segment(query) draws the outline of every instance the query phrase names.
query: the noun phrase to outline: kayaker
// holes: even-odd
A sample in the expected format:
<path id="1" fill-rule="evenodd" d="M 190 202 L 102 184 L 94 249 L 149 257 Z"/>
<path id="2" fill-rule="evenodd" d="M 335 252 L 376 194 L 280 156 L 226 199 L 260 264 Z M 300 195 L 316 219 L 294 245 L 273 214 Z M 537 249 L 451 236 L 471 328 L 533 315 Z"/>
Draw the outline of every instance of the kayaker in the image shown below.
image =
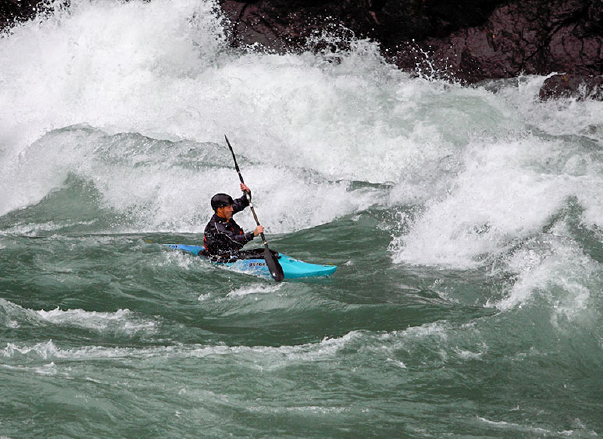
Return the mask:
<path id="1" fill-rule="evenodd" d="M 251 232 L 245 233 L 241 227 L 232 219 L 233 215 L 245 209 L 249 204 L 249 200 L 246 194 L 247 192 L 251 198 L 251 190 L 243 183 L 240 184 L 241 190 L 245 193 L 242 197 L 234 200 L 230 195 L 222 193 L 214 195 L 211 200 L 211 206 L 215 213 L 207 225 L 204 232 L 204 245 L 207 255 L 219 261 L 224 261 L 244 257 L 250 257 L 249 253 L 254 251 L 242 253 L 241 248 L 260 234 L 264 232 L 264 227 L 259 225 Z"/>

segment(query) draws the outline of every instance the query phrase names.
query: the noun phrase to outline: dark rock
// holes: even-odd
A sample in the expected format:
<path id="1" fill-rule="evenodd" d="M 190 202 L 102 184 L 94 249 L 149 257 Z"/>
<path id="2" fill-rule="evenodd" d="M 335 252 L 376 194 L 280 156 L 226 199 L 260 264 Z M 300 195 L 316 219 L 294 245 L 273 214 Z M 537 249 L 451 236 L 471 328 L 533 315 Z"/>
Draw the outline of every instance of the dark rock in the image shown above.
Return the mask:
<path id="1" fill-rule="evenodd" d="M 0 0 L 0 30 L 8 28 L 16 22 L 20 22 L 25 21 L 34 17 L 41 11 L 42 11 L 48 8 L 39 0 Z"/>
<path id="2" fill-rule="evenodd" d="M 328 29 L 333 30 L 343 26 L 361 38 L 368 38 L 378 41 L 385 50 L 392 50 L 402 43 L 414 39 L 420 40 L 430 37 L 444 37 L 459 29 L 484 22 L 489 16 L 496 5 L 501 4 L 505 0 L 464 0 L 460 3 L 452 3 L 446 0 L 383 0 L 305 1 L 265 0 L 246 2 L 231 0 L 221 0 L 220 5 L 230 21 L 234 45 L 268 44 L 268 48 L 278 50 L 284 49 L 293 50 L 304 48 L 308 40 L 313 38 L 316 33 Z"/>
<path id="3" fill-rule="evenodd" d="M 461 0 L 454 2 L 439 0 L 407 0 L 307 1 L 262 0 L 254 2 L 224 0 L 221 5 L 232 25 L 232 42 L 234 46 L 258 43 L 270 49 L 279 51 L 309 49 L 309 41 L 317 42 L 313 35 L 330 27 L 336 30 L 340 24 L 353 32 L 357 36 L 378 41 L 386 58 L 403 69 L 434 78 L 442 78 L 469 83 L 495 78 L 509 78 L 524 74 L 544 75 L 559 72 L 579 77 L 592 78 L 602 75 L 602 0 L 523 0 L 513 1 L 491 0 Z M 591 83 L 589 79 L 585 81 L 570 81 L 566 85 L 571 88 L 576 84 Z"/>
<path id="4" fill-rule="evenodd" d="M 602 100 L 603 94 L 603 79 L 602 75 L 594 77 L 572 75 L 566 74 L 553 75 L 545 81 L 540 91 L 539 95 L 540 99 L 545 100 L 556 98 L 568 97 L 578 99 L 593 99 Z"/>
<path id="5" fill-rule="evenodd" d="M 345 17 L 355 27 L 357 22 L 363 19 L 353 10 L 349 10 L 345 1 L 340 5 L 332 5 L 319 1 L 295 1 L 263 0 L 255 2 L 244 2 L 229 0 L 222 0 L 221 7 L 230 24 L 231 45 L 235 47 L 256 45 L 260 44 L 266 49 L 279 52 L 303 50 L 308 48 L 311 41 L 317 41 L 315 37 L 326 30 L 336 35 L 340 32 L 350 32 L 351 26 L 345 29 L 341 27 L 343 21 L 339 17 Z"/>
<path id="6" fill-rule="evenodd" d="M 529 0 L 505 5 L 496 9 L 484 25 L 460 30 L 443 39 L 428 38 L 418 43 L 415 52 L 420 51 L 425 54 L 424 64 L 429 63 L 431 68 L 467 82 L 475 82 L 488 78 L 508 78 L 523 74 L 538 74 L 543 75 L 555 72 L 571 73 L 577 75 L 594 76 L 602 74 L 602 50 L 601 1 L 545 2 L 541 0 Z M 413 63 L 406 48 L 397 53 L 398 64 L 404 68 Z"/>

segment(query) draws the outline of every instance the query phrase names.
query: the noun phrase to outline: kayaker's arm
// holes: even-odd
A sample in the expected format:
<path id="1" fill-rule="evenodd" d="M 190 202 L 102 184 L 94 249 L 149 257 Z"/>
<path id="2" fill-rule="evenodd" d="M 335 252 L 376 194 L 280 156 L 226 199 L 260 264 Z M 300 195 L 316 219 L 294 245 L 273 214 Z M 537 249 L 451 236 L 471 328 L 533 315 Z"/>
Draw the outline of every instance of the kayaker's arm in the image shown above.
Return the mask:
<path id="1" fill-rule="evenodd" d="M 241 248 L 246 244 L 254 239 L 254 232 L 250 232 L 239 234 L 234 233 L 230 230 L 222 223 L 217 222 L 215 225 L 215 230 L 214 239 L 222 240 L 224 244 L 220 247 L 231 247 L 228 244 L 229 240 L 237 249 Z"/>
<path id="2" fill-rule="evenodd" d="M 235 204 L 233 206 L 233 212 L 236 213 L 242 210 L 250 204 L 251 196 L 251 189 L 244 183 L 240 183 L 240 187 L 243 193 L 244 191 L 244 196 L 236 200 L 234 200 Z M 258 224 L 253 233 L 253 237 L 259 236 L 259 235 L 264 233 L 264 227 Z"/>
<path id="3" fill-rule="evenodd" d="M 239 198 L 234 200 L 233 209 L 233 213 L 239 212 L 246 208 L 250 203 L 251 195 L 251 191 L 248 186 L 241 182 L 240 187 L 244 195 Z"/>

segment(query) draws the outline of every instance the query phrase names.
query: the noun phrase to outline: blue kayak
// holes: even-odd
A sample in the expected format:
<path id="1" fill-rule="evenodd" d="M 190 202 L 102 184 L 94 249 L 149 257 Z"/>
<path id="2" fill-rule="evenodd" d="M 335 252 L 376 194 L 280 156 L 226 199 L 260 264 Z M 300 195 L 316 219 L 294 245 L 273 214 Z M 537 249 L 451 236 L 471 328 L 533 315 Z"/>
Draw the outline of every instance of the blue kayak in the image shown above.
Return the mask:
<path id="1" fill-rule="evenodd" d="M 285 279 L 290 279 L 310 277 L 319 277 L 331 275 L 336 271 L 337 266 L 333 265 L 322 265 L 307 263 L 279 253 L 278 261 L 282 268 Z M 226 267 L 233 270 L 262 277 L 272 278 L 264 258 L 258 258 L 256 259 L 241 259 L 226 263 L 212 262 L 218 265 Z M 205 249 L 203 246 L 199 246 L 179 244 L 163 244 L 169 248 L 204 257 L 200 252 Z"/>

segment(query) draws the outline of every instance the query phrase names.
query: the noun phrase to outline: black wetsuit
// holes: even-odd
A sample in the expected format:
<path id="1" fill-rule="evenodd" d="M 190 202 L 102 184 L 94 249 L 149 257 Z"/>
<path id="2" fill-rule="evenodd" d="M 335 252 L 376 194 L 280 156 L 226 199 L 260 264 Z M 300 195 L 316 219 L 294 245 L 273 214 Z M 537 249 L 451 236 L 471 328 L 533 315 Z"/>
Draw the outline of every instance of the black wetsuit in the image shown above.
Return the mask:
<path id="1" fill-rule="evenodd" d="M 207 255 L 220 260 L 238 258 L 240 255 L 240 250 L 244 245 L 253 240 L 254 236 L 253 232 L 249 232 L 245 233 L 241 228 L 232 218 L 228 220 L 219 216 L 215 213 L 205 228 L 204 237 L 204 244 Z M 249 201 L 245 195 L 238 199 L 234 200 L 233 209 L 233 214 L 241 211 L 249 205 Z"/>

